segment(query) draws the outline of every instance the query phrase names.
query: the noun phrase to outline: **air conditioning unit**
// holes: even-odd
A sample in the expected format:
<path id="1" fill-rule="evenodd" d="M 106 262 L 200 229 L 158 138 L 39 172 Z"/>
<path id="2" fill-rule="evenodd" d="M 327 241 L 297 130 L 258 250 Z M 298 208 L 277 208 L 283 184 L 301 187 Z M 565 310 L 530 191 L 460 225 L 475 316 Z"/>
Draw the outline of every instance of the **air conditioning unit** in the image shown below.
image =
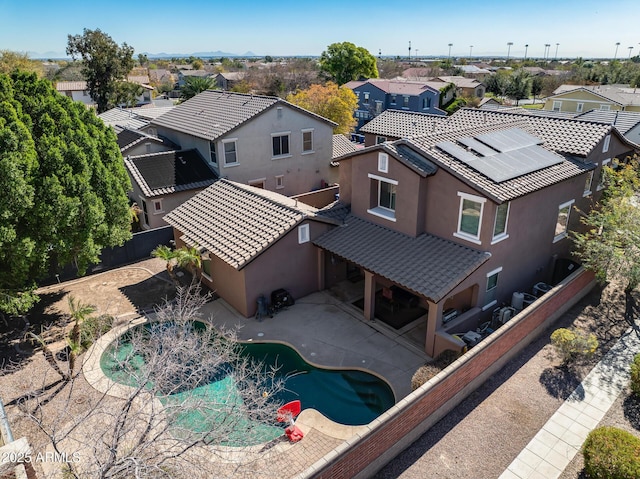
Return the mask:
<path id="1" fill-rule="evenodd" d="M 498 313 L 498 321 L 503 325 L 513 317 L 516 313 L 516 309 L 512 307 L 508 306 L 500 309 Z"/>

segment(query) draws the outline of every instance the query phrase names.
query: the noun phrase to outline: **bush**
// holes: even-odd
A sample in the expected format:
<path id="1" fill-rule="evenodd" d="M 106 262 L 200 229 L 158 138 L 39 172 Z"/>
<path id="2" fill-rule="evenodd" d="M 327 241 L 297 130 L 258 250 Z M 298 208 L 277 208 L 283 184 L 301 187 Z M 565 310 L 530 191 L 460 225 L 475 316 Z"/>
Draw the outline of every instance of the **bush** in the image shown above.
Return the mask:
<path id="1" fill-rule="evenodd" d="M 461 355 L 457 352 L 452 350 L 445 350 L 432 362 L 421 366 L 414 374 L 411 381 L 412 390 L 416 390 L 440 372 L 457 359 Z"/>
<path id="2" fill-rule="evenodd" d="M 612 427 L 601 427 L 591 432 L 586 439 L 583 449 L 585 471 L 590 479 L 635 479 L 640 478 L 640 439 L 623 430 Z"/>
<path id="3" fill-rule="evenodd" d="M 640 396 L 640 353 L 635 355 L 634 359 L 631 365 L 631 372 L 630 376 L 631 376 L 630 386 L 632 391 L 635 395 Z"/>
<path id="4" fill-rule="evenodd" d="M 593 333 L 588 333 L 573 329 L 559 328 L 552 333 L 551 338 L 551 342 L 562 356 L 565 361 L 570 361 L 582 357 L 587 357 L 593 354 L 596 350 L 598 346 L 598 341 L 596 337 Z"/>
<path id="5" fill-rule="evenodd" d="M 113 316 L 105 314 L 99 316 L 86 318 L 80 325 L 80 344 L 83 350 L 88 349 L 94 341 L 111 329 L 114 321 Z"/>

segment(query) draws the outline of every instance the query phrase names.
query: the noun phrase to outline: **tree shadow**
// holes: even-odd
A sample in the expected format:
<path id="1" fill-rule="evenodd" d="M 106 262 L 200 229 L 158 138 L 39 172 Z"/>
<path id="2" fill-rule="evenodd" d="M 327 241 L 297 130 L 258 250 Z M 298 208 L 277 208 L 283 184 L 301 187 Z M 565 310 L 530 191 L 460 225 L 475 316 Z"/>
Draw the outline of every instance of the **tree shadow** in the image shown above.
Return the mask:
<path id="1" fill-rule="evenodd" d="M 133 305 L 138 313 L 142 314 L 153 311 L 156 305 L 162 304 L 165 300 L 172 300 L 176 294 L 176 287 L 166 272 L 161 272 L 136 284 L 128 285 L 119 288 L 119 290 Z"/>
<path id="2" fill-rule="evenodd" d="M 624 416 L 631 426 L 635 429 L 640 431 L 640 397 L 637 395 L 632 393 L 627 396 L 622 405 Z"/>
<path id="3" fill-rule="evenodd" d="M 546 368 L 542 373 L 539 380 L 550 396 L 560 399 L 567 399 L 575 390 L 576 399 L 580 400 L 584 398 L 584 390 L 580 386 L 582 379 L 581 374 L 569 366 L 564 365 L 556 367 Z"/>

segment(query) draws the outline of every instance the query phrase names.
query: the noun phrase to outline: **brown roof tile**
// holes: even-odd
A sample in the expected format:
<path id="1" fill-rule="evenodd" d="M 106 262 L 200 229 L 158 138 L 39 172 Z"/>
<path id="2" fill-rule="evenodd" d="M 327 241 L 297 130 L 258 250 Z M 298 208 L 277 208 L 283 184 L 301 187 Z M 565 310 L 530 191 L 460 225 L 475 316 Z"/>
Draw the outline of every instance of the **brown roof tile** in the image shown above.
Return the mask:
<path id="1" fill-rule="evenodd" d="M 447 122 L 447 117 L 443 116 L 415 112 L 395 110 L 386 110 L 376 117 L 360 128 L 360 132 L 392 137 L 397 138 L 408 138 L 432 133 L 437 126 Z"/>

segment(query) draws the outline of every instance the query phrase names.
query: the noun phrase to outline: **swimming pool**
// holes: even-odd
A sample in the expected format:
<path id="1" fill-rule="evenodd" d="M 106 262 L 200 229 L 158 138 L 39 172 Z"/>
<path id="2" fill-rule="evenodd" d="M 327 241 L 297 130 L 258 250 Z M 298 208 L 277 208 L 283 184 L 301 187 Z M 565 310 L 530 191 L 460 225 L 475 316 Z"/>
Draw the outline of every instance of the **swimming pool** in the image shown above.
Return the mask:
<path id="1" fill-rule="evenodd" d="M 392 388 L 381 378 L 366 371 L 354 369 L 331 369 L 312 365 L 306 362 L 295 349 L 285 344 L 272 342 L 249 342 L 241 344 L 241 355 L 263 363 L 265 368 L 277 367 L 277 376 L 284 380 L 284 388 L 274 396 L 273 400 L 281 404 L 297 399 L 301 401 L 303 409 L 312 408 L 317 410 L 332 421 L 347 425 L 363 425 L 369 423 L 396 403 Z M 235 386 L 229 375 L 220 375 L 209 383 L 187 392 L 178 393 L 163 399 L 164 404 L 178 402 L 188 395 L 196 395 L 215 404 L 220 397 L 226 400 L 234 395 Z M 114 358 L 127 356 L 127 340 L 120 341 L 115 351 L 113 346 L 106 348 L 100 360 L 101 369 L 107 377 L 118 383 L 133 386 L 134 380 L 117 369 Z M 216 414 L 210 410 L 203 412 L 192 412 L 183 416 L 179 420 L 181 426 L 200 431 L 213 426 Z M 252 443 L 257 444 L 268 441 L 283 434 L 283 426 L 275 423 L 254 425 L 257 433 L 252 434 Z M 230 437 L 226 445 L 247 445 L 246 437 Z M 135 328 L 146 327 L 141 325 Z"/>

